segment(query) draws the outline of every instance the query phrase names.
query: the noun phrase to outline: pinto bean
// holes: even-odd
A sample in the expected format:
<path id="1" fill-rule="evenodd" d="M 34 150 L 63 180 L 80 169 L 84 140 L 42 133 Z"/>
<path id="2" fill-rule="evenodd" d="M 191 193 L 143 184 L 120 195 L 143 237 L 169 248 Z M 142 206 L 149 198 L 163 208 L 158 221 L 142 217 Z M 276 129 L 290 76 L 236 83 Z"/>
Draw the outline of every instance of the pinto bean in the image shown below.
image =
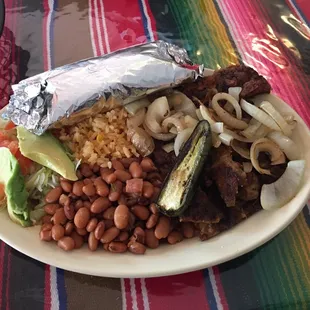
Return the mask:
<path id="1" fill-rule="evenodd" d="M 154 232 L 157 239 L 162 239 L 167 237 L 170 231 L 170 220 L 169 218 L 165 216 L 161 216 L 159 219 Z"/>
<path id="2" fill-rule="evenodd" d="M 88 184 L 83 186 L 82 191 L 83 189 L 84 195 L 85 193 L 88 197 L 90 196 L 94 196 L 96 193 L 96 189 L 93 183 L 92 184 L 92 180 L 91 183 Z"/>
<path id="3" fill-rule="evenodd" d="M 92 203 L 89 201 L 84 201 L 83 203 L 83 207 L 84 207 L 90 210 Z"/>
<path id="4" fill-rule="evenodd" d="M 112 167 L 116 170 L 125 170 L 125 168 L 123 164 L 118 160 L 112 160 Z"/>
<path id="5" fill-rule="evenodd" d="M 86 228 L 87 231 L 90 232 L 94 231 L 96 228 L 98 223 L 98 219 L 94 218 L 90 219 L 90 220 L 87 225 Z"/>
<path id="6" fill-rule="evenodd" d="M 131 207 L 131 211 L 135 216 L 141 220 L 147 220 L 150 214 L 150 212 L 147 207 L 139 205 L 134 205 L 136 206 Z"/>
<path id="7" fill-rule="evenodd" d="M 92 169 L 94 173 L 98 173 L 100 170 L 100 166 L 98 164 L 94 164 L 91 168 Z"/>
<path id="8" fill-rule="evenodd" d="M 82 163 L 79 168 L 80 171 L 83 176 L 87 178 L 91 177 L 93 174 L 93 172 L 91 168 L 88 164 L 84 163 Z"/>
<path id="9" fill-rule="evenodd" d="M 54 203 L 58 201 L 60 197 L 61 193 L 62 195 L 63 189 L 59 186 L 52 189 L 52 190 L 48 192 L 45 198 L 45 201 L 48 203 Z"/>
<path id="10" fill-rule="evenodd" d="M 155 186 L 154 185 L 154 190 L 153 194 L 151 198 L 151 202 L 155 202 L 157 199 L 161 191 L 161 189 L 159 187 Z"/>
<path id="11" fill-rule="evenodd" d="M 105 243 L 104 245 L 103 243 L 103 248 L 105 251 L 109 251 L 109 243 Z"/>
<path id="12" fill-rule="evenodd" d="M 149 172 L 156 171 L 157 169 L 154 164 L 152 160 L 150 158 L 146 157 L 147 158 L 143 158 L 140 164 L 143 171 L 148 173 Z"/>
<path id="13" fill-rule="evenodd" d="M 127 245 L 122 242 L 118 242 L 114 241 L 110 243 L 109 244 L 108 249 L 110 252 L 117 253 L 123 253 L 127 251 Z"/>
<path id="14" fill-rule="evenodd" d="M 126 181 L 131 179 L 132 177 L 130 173 L 124 170 L 115 170 L 114 174 L 116 175 L 117 180 L 118 180 L 122 182 L 126 182 Z"/>
<path id="15" fill-rule="evenodd" d="M 47 214 L 52 215 L 54 215 L 57 209 L 61 207 L 60 206 L 59 204 L 48 204 L 44 206 L 44 210 Z"/>
<path id="16" fill-rule="evenodd" d="M 133 233 L 133 236 L 134 240 L 140 243 L 144 244 L 145 242 L 145 232 L 142 228 L 138 227 L 136 227 Z"/>
<path id="17" fill-rule="evenodd" d="M 65 205 L 64 208 L 64 212 L 68 220 L 73 220 L 75 215 L 75 210 L 73 204 L 68 204 L 70 205 Z"/>
<path id="18" fill-rule="evenodd" d="M 122 231 L 118 237 L 117 236 L 117 241 L 119 241 L 123 242 L 127 241 L 129 237 L 129 233 L 125 231 Z"/>
<path id="19" fill-rule="evenodd" d="M 129 222 L 129 210 L 127 206 L 125 205 L 120 205 L 115 209 L 114 218 L 114 222 L 116 227 L 121 230 L 126 228 Z"/>
<path id="20" fill-rule="evenodd" d="M 62 249 L 66 251 L 70 251 L 74 249 L 75 245 L 75 241 L 73 240 L 74 239 L 68 236 L 64 236 L 66 237 L 62 237 L 58 242 L 57 245 Z"/>
<path id="21" fill-rule="evenodd" d="M 94 234 L 95 238 L 99 240 L 101 239 L 104 233 L 105 229 L 105 223 L 104 221 L 100 221 L 97 225 L 95 229 Z"/>
<path id="22" fill-rule="evenodd" d="M 146 229 L 145 232 L 145 243 L 149 248 L 154 249 L 158 247 L 159 245 L 159 241 L 156 237 L 153 229 Z"/>
<path id="23" fill-rule="evenodd" d="M 62 188 L 64 192 L 70 193 L 72 190 L 72 186 L 71 182 L 65 180 L 61 180 L 63 181 L 60 181 L 60 185 Z"/>
<path id="24" fill-rule="evenodd" d="M 74 209 L 75 207 L 75 211 L 77 211 L 84 206 L 83 201 L 82 200 L 78 200 L 75 202 Z"/>
<path id="25" fill-rule="evenodd" d="M 127 199 L 125 195 L 123 194 L 122 193 L 119 199 L 118 198 L 118 203 L 119 205 L 123 204 L 126 205 L 127 201 Z"/>
<path id="26" fill-rule="evenodd" d="M 71 235 L 71 238 L 74 240 L 75 244 L 75 249 L 78 249 L 82 247 L 84 243 L 84 240 L 82 236 L 80 235 L 75 231 L 73 231 Z"/>
<path id="27" fill-rule="evenodd" d="M 43 224 L 47 223 L 51 223 L 52 219 L 52 216 L 50 215 L 46 215 L 42 217 L 42 222 Z"/>
<path id="28" fill-rule="evenodd" d="M 114 175 L 114 170 L 106 168 L 101 168 L 100 171 L 101 176 L 104 181 L 109 184 L 114 183 L 117 179 L 115 173 Z"/>
<path id="29" fill-rule="evenodd" d="M 116 227 L 112 227 L 108 229 L 107 229 L 103 234 L 100 240 L 102 244 L 103 243 L 109 243 L 115 239 L 120 233 L 120 230 Z"/>
<path id="30" fill-rule="evenodd" d="M 83 189 L 84 185 L 83 181 L 77 181 L 73 183 L 72 193 L 75 195 L 79 197 L 83 195 Z"/>
<path id="31" fill-rule="evenodd" d="M 45 223 L 47 224 L 43 224 L 41 227 L 41 231 L 45 231 L 50 230 L 52 229 L 53 225 L 52 223 Z"/>
<path id="32" fill-rule="evenodd" d="M 182 241 L 183 239 L 183 235 L 178 231 L 172 231 L 168 236 L 167 240 L 169 244 L 175 244 Z"/>
<path id="33" fill-rule="evenodd" d="M 51 230 L 45 230 L 43 231 L 41 230 L 39 235 L 41 240 L 43 241 L 47 241 L 48 242 L 52 240 L 52 235 Z"/>
<path id="34" fill-rule="evenodd" d="M 95 184 L 97 194 L 102 197 L 105 197 L 109 195 L 109 191 L 110 191 L 108 186 L 99 176 L 94 182 L 94 186 Z"/>
<path id="35" fill-rule="evenodd" d="M 81 236 L 86 236 L 88 233 L 86 229 L 87 228 L 79 228 L 75 227 L 75 231 Z"/>
<path id="36" fill-rule="evenodd" d="M 146 247 L 142 244 L 138 242 L 130 242 L 130 245 L 129 243 L 128 248 L 130 252 L 135 254 L 139 254 L 141 255 L 145 253 L 146 249 Z"/>
<path id="37" fill-rule="evenodd" d="M 76 214 L 74 218 L 74 223 L 77 228 L 85 228 L 87 225 L 90 219 L 90 212 L 88 208 L 84 207 L 80 209 L 79 209 Z"/>
<path id="38" fill-rule="evenodd" d="M 150 182 L 146 181 L 144 181 L 143 184 L 143 188 L 142 192 L 144 197 L 149 198 L 151 198 L 153 196 L 154 192 L 154 187 Z"/>
<path id="39" fill-rule="evenodd" d="M 189 222 L 182 222 L 181 225 L 181 230 L 185 238 L 190 238 L 194 237 L 195 231 L 193 224 Z"/>
<path id="40" fill-rule="evenodd" d="M 109 196 L 108 195 L 109 200 L 113 202 L 118 200 L 122 194 L 123 186 L 122 182 L 117 180 L 112 185 L 111 183 L 111 188 Z"/>
<path id="41" fill-rule="evenodd" d="M 70 236 L 72 233 L 74 229 L 74 224 L 70 222 L 68 222 L 67 224 L 66 222 L 65 229 L 65 235 Z"/>
<path id="42" fill-rule="evenodd" d="M 92 213 L 98 214 L 104 211 L 111 206 L 111 202 L 105 197 L 99 197 L 92 203 L 90 209 Z"/>
<path id="43" fill-rule="evenodd" d="M 95 251 L 97 250 L 99 241 L 95 238 L 95 236 L 94 232 L 91 232 L 88 237 L 88 246 L 91 251 Z"/>
<path id="44" fill-rule="evenodd" d="M 57 224 L 53 226 L 51 230 L 52 236 L 52 238 L 56 241 L 60 240 L 65 234 L 65 230 L 63 226 L 59 224 Z"/>
<path id="45" fill-rule="evenodd" d="M 120 160 L 120 161 L 127 170 L 129 168 L 131 163 L 134 162 L 139 162 L 139 158 L 124 158 Z"/>
<path id="46" fill-rule="evenodd" d="M 149 210 L 150 210 L 152 214 L 158 214 L 159 213 L 158 208 L 157 208 L 155 203 L 153 203 L 149 206 Z"/>
<path id="47" fill-rule="evenodd" d="M 105 226 L 105 230 L 106 230 L 114 226 L 115 226 L 114 223 L 114 221 L 112 220 L 104 220 Z"/>
<path id="48" fill-rule="evenodd" d="M 129 171 L 133 178 L 141 178 L 143 173 L 143 171 L 139 163 L 138 162 L 134 162 L 130 164 Z"/>
<path id="49" fill-rule="evenodd" d="M 107 220 L 112 220 L 114 219 L 115 209 L 117 208 L 113 207 L 109 207 L 111 208 L 106 209 L 103 214 L 103 218 Z"/>
<path id="50" fill-rule="evenodd" d="M 150 229 L 154 227 L 157 223 L 159 218 L 159 215 L 157 214 L 152 214 L 149 218 L 147 222 L 146 223 L 146 228 Z"/>
<path id="51" fill-rule="evenodd" d="M 92 184 L 94 182 L 89 178 L 85 178 L 83 181 L 84 185 Z"/>
<path id="52" fill-rule="evenodd" d="M 64 208 L 61 208 L 57 209 L 52 219 L 53 222 L 56 226 L 56 224 L 60 224 L 64 225 L 67 221 L 66 214 L 65 216 Z"/>

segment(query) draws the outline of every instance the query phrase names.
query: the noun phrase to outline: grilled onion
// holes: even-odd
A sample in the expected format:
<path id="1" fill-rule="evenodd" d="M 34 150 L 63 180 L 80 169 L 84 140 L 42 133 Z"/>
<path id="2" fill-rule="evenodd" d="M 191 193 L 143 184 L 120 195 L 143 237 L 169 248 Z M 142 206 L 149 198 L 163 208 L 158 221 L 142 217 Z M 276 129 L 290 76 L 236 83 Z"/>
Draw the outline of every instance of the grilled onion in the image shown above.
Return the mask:
<path id="1" fill-rule="evenodd" d="M 261 168 L 258 159 L 259 153 L 264 152 L 269 154 L 270 156 L 271 161 L 271 165 L 283 164 L 286 160 L 284 154 L 279 147 L 279 146 L 269 139 L 265 138 L 263 138 L 256 140 L 252 145 L 250 151 L 250 156 L 251 162 L 253 166 L 259 173 L 264 174 L 271 175 L 271 173 L 270 169 L 267 169 Z"/>

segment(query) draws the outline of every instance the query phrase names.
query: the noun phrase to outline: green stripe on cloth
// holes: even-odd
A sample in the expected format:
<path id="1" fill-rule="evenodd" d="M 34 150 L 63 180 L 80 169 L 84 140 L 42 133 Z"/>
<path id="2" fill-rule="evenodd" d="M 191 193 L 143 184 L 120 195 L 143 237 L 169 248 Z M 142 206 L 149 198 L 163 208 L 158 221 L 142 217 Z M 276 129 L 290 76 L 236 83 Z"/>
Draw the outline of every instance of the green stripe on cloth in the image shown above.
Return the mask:
<path id="1" fill-rule="evenodd" d="M 193 60 L 199 63 L 204 63 L 206 67 L 215 68 L 226 66 L 230 64 L 238 63 L 237 57 L 220 17 L 212 0 L 191 1 L 189 0 L 170 0 L 168 5 L 174 17 L 180 31 L 180 36 L 184 42 L 183 46 L 188 50 L 190 55 Z"/>

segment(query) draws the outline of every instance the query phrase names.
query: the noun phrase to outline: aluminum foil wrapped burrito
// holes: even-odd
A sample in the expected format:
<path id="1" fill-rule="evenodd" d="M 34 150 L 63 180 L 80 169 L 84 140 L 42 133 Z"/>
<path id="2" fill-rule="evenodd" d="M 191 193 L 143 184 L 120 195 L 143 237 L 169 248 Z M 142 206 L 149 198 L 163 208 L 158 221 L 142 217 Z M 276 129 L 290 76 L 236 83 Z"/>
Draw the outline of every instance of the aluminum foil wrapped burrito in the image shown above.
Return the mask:
<path id="1" fill-rule="evenodd" d="M 14 92 L 4 112 L 3 117 L 12 120 L 16 125 L 20 125 L 38 135 L 42 134 L 49 128 L 55 128 L 73 124 L 86 117 L 97 113 L 107 111 L 119 105 L 124 105 L 157 90 L 175 86 L 187 80 L 194 80 L 203 73 L 203 65 L 193 65 L 184 49 L 162 41 L 157 41 L 122 50 L 100 57 L 87 59 L 48 71 L 24 80 L 17 84 L 12 86 Z"/>

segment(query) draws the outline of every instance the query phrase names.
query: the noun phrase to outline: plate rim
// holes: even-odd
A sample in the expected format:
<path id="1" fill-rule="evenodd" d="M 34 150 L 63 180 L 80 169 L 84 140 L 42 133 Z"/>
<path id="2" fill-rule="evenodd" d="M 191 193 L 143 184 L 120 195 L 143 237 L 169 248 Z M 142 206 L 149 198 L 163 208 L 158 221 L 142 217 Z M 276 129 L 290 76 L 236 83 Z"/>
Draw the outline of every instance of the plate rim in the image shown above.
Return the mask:
<path id="1" fill-rule="evenodd" d="M 65 253 L 69 259 L 58 262 L 57 258 L 47 258 L 45 254 L 41 255 L 40 251 L 36 252 L 30 247 L 26 245 L 17 245 L 10 239 L 9 235 L 0 230 L 0 239 L 18 251 L 30 257 L 43 263 L 51 265 L 59 268 L 78 273 L 104 277 L 121 278 L 135 278 L 142 277 L 146 278 L 167 276 L 190 272 L 217 265 L 231 260 L 250 252 L 264 244 L 273 238 L 286 228 L 298 215 L 301 212 L 308 200 L 310 195 L 310 182 L 306 181 L 301 191 L 297 194 L 293 200 L 298 199 L 300 200 L 297 207 L 291 211 L 286 219 L 282 221 L 280 225 L 273 229 L 264 237 L 258 238 L 249 245 L 240 250 L 224 255 L 222 259 L 217 259 L 216 262 L 210 262 L 206 263 L 202 262 L 194 265 L 187 264 L 183 267 L 175 268 L 171 270 L 161 271 L 151 270 L 146 274 L 145 272 L 129 268 L 125 271 L 115 272 L 115 269 L 109 270 L 109 268 L 100 268 L 94 269 L 90 266 L 85 266 L 83 270 L 80 265 L 75 266 L 74 261 L 70 261 L 70 253 Z M 275 94 L 271 94 L 286 105 L 286 108 L 292 111 L 298 122 L 302 126 L 301 131 L 303 133 L 307 133 L 310 142 L 310 132 L 308 127 L 306 124 L 294 109 Z M 219 235 L 228 234 L 232 230 L 229 230 Z M 40 229 L 37 227 L 31 227 L 34 231 Z M 145 256 L 138 256 L 143 259 L 147 259 L 147 255 Z M 201 242 L 198 239 L 193 241 Z M 301 200 L 300 196 L 301 194 L 303 198 Z M 259 211 L 263 213 L 268 211 Z M 137 262 L 139 259 L 137 255 Z M 237 225 L 243 225 L 241 223 Z M 51 246 L 49 243 L 47 246 Z"/>

